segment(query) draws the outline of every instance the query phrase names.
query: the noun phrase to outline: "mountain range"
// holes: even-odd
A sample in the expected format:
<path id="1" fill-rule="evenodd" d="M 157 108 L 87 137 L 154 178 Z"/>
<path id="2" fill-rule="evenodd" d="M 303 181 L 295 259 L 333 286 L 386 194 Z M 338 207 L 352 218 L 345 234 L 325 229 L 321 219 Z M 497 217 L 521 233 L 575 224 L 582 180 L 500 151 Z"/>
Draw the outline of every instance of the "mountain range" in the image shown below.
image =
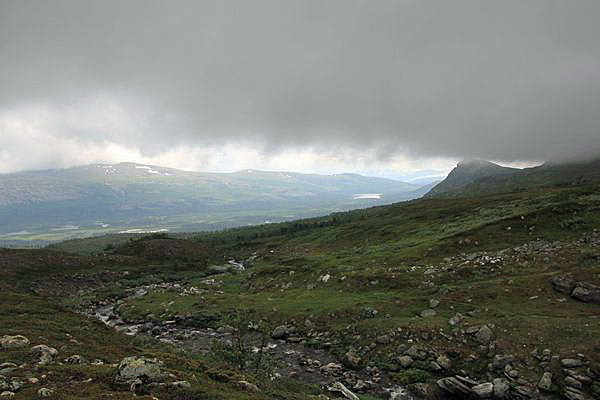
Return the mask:
<path id="1" fill-rule="evenodd" d="M 108 232 L 130 232 L 164 230 L 173 231 L 189 231 L 210 230 L 326 214 L 330 212 L 419 198 L 431 188 L 433 184 L 419 185 L 389 179 L 350 174 L 326 175 L 263 171 L 250 169 L 231 173 L 192 172 L 157 166 L 132 163 L 96 164 L 70 168 L 23 172 L 0 175 L 0 218 L 3 222 L 0 231 L 4 238 L 54 239 Z"/>

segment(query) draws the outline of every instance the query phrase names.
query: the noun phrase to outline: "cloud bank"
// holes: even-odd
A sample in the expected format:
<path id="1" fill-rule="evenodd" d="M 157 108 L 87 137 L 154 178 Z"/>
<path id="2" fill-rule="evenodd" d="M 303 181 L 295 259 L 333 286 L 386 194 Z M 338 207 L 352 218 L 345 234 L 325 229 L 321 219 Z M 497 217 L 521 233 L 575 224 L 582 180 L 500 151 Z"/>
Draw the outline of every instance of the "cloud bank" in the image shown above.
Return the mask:
<path id="1" fill-rule="evenodd" d="M 0 167 L 13 170 L 17 159 L 39 155 L 48 165 L 70 157 L 92 159 L 92 154 L 115 158 L 123 148 L 145 158 L 158 158 L 182 149 L 197 153 L 202 149 L 226 149 L 244 144 L 274 158 L 293 150 L 325 155 L 332 152 L 368 155 L 372 161 L 394 160 L 399 154 L 413 158 L 457 158 L 476 157 L 499 160 L 531 160 L 560 159 L 600 154 L 600 3 L 595 0 L 509 0 L 488 3 L 477 0 L 435 1 L 277 0 L 154 1 L 4 0 L 0 6 L 0 136 Z"/>

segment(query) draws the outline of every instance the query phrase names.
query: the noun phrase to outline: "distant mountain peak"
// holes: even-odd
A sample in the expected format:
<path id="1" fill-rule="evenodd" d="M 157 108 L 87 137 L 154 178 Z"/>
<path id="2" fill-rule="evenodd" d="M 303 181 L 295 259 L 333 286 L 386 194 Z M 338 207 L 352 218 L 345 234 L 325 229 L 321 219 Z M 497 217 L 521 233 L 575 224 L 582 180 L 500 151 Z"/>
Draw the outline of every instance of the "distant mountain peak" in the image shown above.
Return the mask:
<path id="1" fill-rule="evenodd" d="M 459 162 L 455 168 L 450 172 L 446 178 L 432 189 L 427 195 L 432 196 L 462 188 L 471 183 L 477 180 L 495 176 L 512 174 L 521 170 L 516 168 L 504 167 L 489 161 L 477 159 L 467 159 Z"/>

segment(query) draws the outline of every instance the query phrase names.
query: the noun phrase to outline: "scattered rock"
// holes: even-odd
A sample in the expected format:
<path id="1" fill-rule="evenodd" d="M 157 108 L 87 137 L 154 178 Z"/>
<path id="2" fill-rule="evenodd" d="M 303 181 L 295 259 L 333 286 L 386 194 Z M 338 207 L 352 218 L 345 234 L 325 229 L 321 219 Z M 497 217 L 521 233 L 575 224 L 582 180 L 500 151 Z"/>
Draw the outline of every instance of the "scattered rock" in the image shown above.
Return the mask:
<path id="1" fill-rule="evenodd" d="M 569 368 L 579 367 L 583 365 L 583 361 L 579 359 L 562 359 L 561 362 L 564 367 Z"/>
<path id="2" fill-rule="evenodd" d="M 345 355 L 342 361 L 343 365 L 347 367 L 348 368 L 355 370 L 360 370 L 362 367 L 361 362 L 361 358 L 357 356 L 354 352 L 350 351 L 345 354 Z"/>
<path id="3" fill-rule="evenodd" d="M 377 337 L 376 341 L 378 341 L 376 342 L 383 345 L 391 343 L 389 342 L 391 341 L 389 336 L 387 335 L 384 335 Z"/>
<path id="4" fill-rule="evenodd" d="M 398 361 L 399 363 L 402 368 L 407 368 L 411 366 L 413 364 L 414 360 L 410 356 L 406 355 L 398 357 Z"/>
<path id="5" fill-rule="evenodd" d="M 506 381 L 501 378 L 497 378 L 493 380 L 494 389 L 493 387 L 493 397 L 496 399 L 504 399 L 507 397 L 510 387 Z"/>
<path id="6" fill-rule="evenodd" d="M 161 369 L 162 362 L 158 360 L 145 357 L 132 356 L 124 358 L 120 363 L 118 367 L 117 377 L 117 381 L 129 383 L 139 379 L 144 383 L 155 382 L 162 380 L 163 376 Z"/>
<path id="7" fill-rule="evenodd" d="M 169 386 L 179 388 L 187 389 L 191 388 L 191 384 L 187 381 L 177 381 L 170 383 Z"/>
<path id="8" fill-rule="evenodd" d="M 288 335 L 288 329 L 286 326 L 282 325 L 275 328 L 270 336 L 274 339 L 285 339 Z"/>
<path id="9" fill-rule="evenodd" d="M 31 351 L 35 353 L 39 353 L 40 357 L 38 364 L 41 365 L 45 365 L 53 362 L 54 358 L 59 354 L 58 350 L 52 347 L 45 345 L 38 345 L 31 348 Z"/>
<path id="10" fill-rule="evenodd" d="M 0 393 L 0 397 L 11 397 L 15 395 L 15 393 L 8 391 L 4 391 Z"/>
<path id="11" fill-rule="evenodd" d="M 575 287 L 576 283 L 573 279 L 567 276 L 554 276 L 550 281 L 553 287 L 556 291 L 570 295 Z"/>
<path id="12" fill-rule="evenodd" d="M 593 285 L 588 283 L 579 282 L 571 294 L 572 297 L 583 302 L 589 303 L 600 304 L 600 286 Z"/>
<path id="13" fill-rule="evenodd" d="M 414 345 L 413 345 L 404 353 L 409 356 L 413 359 L 425 360 L 427 357 L 427 353 L 419 348 L 418 346 Z"/>
<path id="14" fill-rule="evenodd" d="M 435 310 L 431 309 L 426 309 L 422 311 L 421 310 L 420 315 L 423 319 L 424 318 L 432 317 L 436 315 L 437 314 Z"/>
<path id="15" fill-rule="evenodd" d="M 493 339 L 493 333 L 491 329 L 486 325 L 483 325 L 475 335 L 475 337 L 479 342 L 483 344 L 487 344 L 491 342 Z"/>
<path id="16" fill-rule="evenodd" d="M 510 364 L 515 361 L 514 360 L 514 356 L 509 354 L 496 354 L 493 359 L 492 364 L 492 368 L 495 370 L 499 370 L 504 368 L 509 364 Z"/>
<path id="17" fill-rule="evenodd" d="M 26 337 L 21 335 L 17 335 L 13 336 L 5 335 L 0 340 L 0 347 L 6 349 L 14 349 L 24 347 L 30 344 L 30 341 Z"/>
<path id="18" fill-rule="evenodd" d="M 548 372 L 545 372 L 542 376 L 537 385 L 540 390 L 546 391 L 550 391 L 552 383 L 552 373 Z"/>
<path id="19" fill-rule="evenodd" d="M 430 299 L 429 303 L 429 307 L 432 308 L 437 308 L 440 303 L 440 301 L 436 299 Z"/>
<path id="20" fill-rule="evenodd" d="M 341 393 L 344 397 L 350 400 L 360 400 L 358 396 L 357 396 L 343 385 L 341 382 L 334 382 L 334 383 L 327 387 L 327 389 L 331 392 L 337 393 Z"/>
<path id="21" fill-rule="evenodd" d="M 54 390 L 46 388 L 42 388 L 37 391 L 39 397 L 43 397 L 45 398 L 50 397 L 54 394 Z"/>
<path id="22" fill-rule="evenodd" d="M 450 359 L 446 356 L 445 355 L 441 355 L 437 357 L 436 362 L 438 365 L 447 370 L 451 368 L 451 363 Z"/>
<path id="23" fill-rule="evenodd" d="M 238 386 L 243 390 L 249 391 L 252 392 L 259 392 L 260 390 L 257 385 L 254 384 L 243 380 L 238 382 Z"/>
<path id="24" fill-rule="evenodd" d="M 471 389 L 476 396 L 480 398 L 491 398 L 493 394 L 493 390 L 494 386 L 492 382 L 487 382 L 485 383 L 479 384 L 472 387 Z"/>
<path id="25" fill-rule="evenodd" d="M 468 395 L 472 393 L 470 388 L 466 385 L 461 382 L 455 377 L 448 377 L 440 379 L 436 383 L 439 388 L 449 393 L 457 395 Z"/>

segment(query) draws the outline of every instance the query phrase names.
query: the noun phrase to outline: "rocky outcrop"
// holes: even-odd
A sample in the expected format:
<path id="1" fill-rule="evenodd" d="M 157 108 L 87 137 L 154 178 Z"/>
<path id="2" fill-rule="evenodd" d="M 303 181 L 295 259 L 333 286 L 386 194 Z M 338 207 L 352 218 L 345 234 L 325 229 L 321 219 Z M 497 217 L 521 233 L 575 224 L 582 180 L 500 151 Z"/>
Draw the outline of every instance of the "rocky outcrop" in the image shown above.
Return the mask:
<path id="1" fill-rule="evenodd" d="M 576 281 L 568 275 L 559 276 L 561 275 L 553 277 L 550 281 L 551 285 L 556 291 L 570 295 L 574 299 L 587 303 L 600 304 L 600 286 L 594 285 L 588 282 Z"/>
<path id="2" fill-rule="evenodd" d="M 0 340 L 0 348 L 7 349 L 13 349 L 25 347 L 31 343 L 27 337 L 20 335 L 11 336 L 9 335 L 4 335 Z"/>
<path id="3" fill-rule="evenodd" d="M 132 356 L 124 358 L 119 365 L 116 380 L 121 383 L 131 383 L 139 379 L 142 383 L 157 382 L 163 380 L 163 375 L 161 369 L 162 362 L 158 360 L 145 357 Z"/>

